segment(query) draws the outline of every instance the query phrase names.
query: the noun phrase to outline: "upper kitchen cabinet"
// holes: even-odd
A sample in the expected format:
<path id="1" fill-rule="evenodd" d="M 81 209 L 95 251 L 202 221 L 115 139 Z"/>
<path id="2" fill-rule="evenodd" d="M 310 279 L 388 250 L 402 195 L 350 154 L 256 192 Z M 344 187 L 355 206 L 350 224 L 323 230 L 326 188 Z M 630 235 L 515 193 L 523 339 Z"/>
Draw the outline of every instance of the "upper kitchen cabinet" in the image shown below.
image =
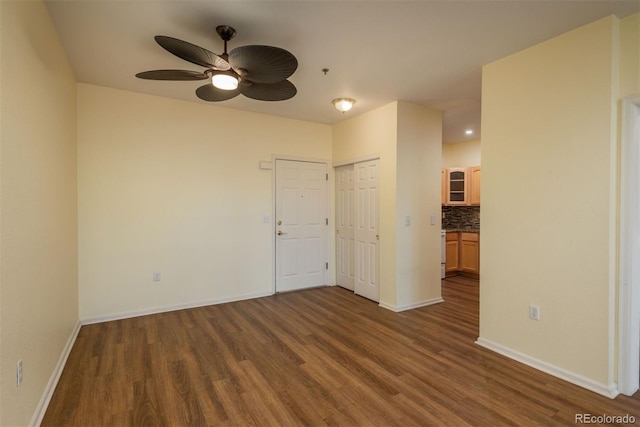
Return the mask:
<path id="1" fill-rule="evenodd" d="M 446 205 L 468 205 L 469 188 L 468 177 L 468 168 L 447 168 L 447 196 Z"/>
<path id="2" fill-rule="evenodd" d="M 441 171 L 441 205 L 445 205 L 447 201 L 447 171 L 444 167 Z"/>
<path id="3" fill-rule="evenodd" d="M 470 193 L 470 205 L 480 205 L 480 194 L 481 172 L 481 166 L 475 166 L 470 168 L 469 169 Z"/>
<path id="4" fill-rule="evenodd" d="M 443 193 L 442 200 L 442 205 L 461 205 L 465 206 L 470 205 L 480 205 L 480 179 L 481 169 L 479 165 L 472 167 L 455 167 L 443 169 L 441 175 L 443 177 L 442 188 Z"/>

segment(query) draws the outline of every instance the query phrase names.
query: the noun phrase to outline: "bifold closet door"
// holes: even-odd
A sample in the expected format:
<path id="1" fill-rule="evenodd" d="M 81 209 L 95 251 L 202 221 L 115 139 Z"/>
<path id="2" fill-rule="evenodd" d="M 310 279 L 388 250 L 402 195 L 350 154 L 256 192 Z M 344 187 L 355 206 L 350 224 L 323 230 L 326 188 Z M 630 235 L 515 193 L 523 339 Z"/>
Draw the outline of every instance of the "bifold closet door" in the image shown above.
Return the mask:
<path id="1" fill-rule="evenodd" d="M 336 192 L 336 281 L 337 285 L 353 291 L 354 289 L 355 265 L 354 230 L 355 216 L 355 192 L 354 165 L 351 164 L 335 168 Z"/>
<path id="2" fill-rule="evenodd" d="M 379 159 L 354 164 L 355 188 L 355 221 L 354 234 L 355 256 L 355 272 L 354 283 L 355 293 L 379 303 Z"/>

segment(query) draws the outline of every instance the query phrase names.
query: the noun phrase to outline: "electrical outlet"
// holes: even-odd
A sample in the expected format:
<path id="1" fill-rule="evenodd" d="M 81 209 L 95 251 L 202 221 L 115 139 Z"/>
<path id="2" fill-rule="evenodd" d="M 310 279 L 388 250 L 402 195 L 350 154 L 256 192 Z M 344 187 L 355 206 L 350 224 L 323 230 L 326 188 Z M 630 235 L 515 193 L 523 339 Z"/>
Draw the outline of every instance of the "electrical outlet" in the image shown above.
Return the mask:
<path id="1" fill-rule="evenodd" d="M 23 377 L 23 363 L 22 359 L 20 359 L 17 364 L 16 369 L 16 387 L 20 387 Z"/>
<path id="2" fill-rule="evenodd" d="M 540 320 L 540 311 L 539 306 L 534 305 L 530 305 L 529 308 L 529 318 L 536 321 Z"/>
<path id="3" fill-rule="evenodd" d="M 159 272 L 154 272 L 153 275 L 153 281 L 157 281 L 156 282 L 161 280 L 161 273 Z"/>

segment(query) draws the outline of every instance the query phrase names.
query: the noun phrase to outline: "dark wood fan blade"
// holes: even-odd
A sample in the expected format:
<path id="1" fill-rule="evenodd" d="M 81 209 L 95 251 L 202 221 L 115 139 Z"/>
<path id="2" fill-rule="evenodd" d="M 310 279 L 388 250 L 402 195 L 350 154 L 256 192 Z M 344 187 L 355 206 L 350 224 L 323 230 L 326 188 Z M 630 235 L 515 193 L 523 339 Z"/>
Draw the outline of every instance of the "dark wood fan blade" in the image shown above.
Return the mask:
<path id="1" fill-rule="evenodd" d="M 235 97 L 240 94 L 240 89 L 230 90 L 225 90 L 219 89 L 215 87 L 211 84 L 207 84 L 200 87 L 196 90 L 196 95 L 201 99 L 206 101 L 213 102 L 224 101 Z"/>
<path id="2" fill-rule="evenodd" d="M 143 79 L 154 80 L 187 81 L 202 80 L 209 78 L 206 74 L 200 72 L 185 70 L 154 70 L 150 71 L 147 71 L 136 74 L 136 77 Z"/>
<path id="3" fill-rule="evenodd" d="M 298 64 L 297 60 L 294 55 L 283 49 L 271 46 L 253 45 L 234 48 L 229 54 L 229 62 L 234 69 L 242 75 L 242 70 L 246 70 L 246 78 L 257 83 L 273 83 L 285 80 L 294 73 L 297 68 Z"/>
<path id="4" fill-rule="evenodd" d="M 155 36 L 155 39 L 158 44 L 171 53 L 189 62 L 208 68 L 214 68 L 218 70 L 229 70 L 231 67 L 229 63 L 221 57 L 203 48 L 178 39 L 166 36 Z"/>
<path id="5" fill-rule="evenodd" d="M 296 87 L 289 80 L 286 80 L 274 83 L 252 83 L 248 85 L 240 85 L 239 89 L 242 94 L 253 99 L 267 101 L 279 101 L 289 99 L 296 95 L 297 91 Z"/>

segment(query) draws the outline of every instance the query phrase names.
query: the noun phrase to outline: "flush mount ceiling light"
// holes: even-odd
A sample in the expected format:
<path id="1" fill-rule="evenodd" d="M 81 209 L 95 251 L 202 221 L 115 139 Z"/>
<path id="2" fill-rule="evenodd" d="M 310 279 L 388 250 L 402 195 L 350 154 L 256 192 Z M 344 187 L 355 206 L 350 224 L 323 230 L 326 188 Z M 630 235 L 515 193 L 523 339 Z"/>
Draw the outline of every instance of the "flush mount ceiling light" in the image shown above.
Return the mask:
<path id="1" fill-rule="evenodd" d="M 350 98 L 337 98 L 332 100 L 332 102 L 336 109 L 341 112 L 344 113 L 352 108 L 356 101 L 354 99 Z"/>
<path id="2" fill-rule="evenodd" d="M 465 134 L 468 135 L 472 135 L 474 133 L 472 129 L 467 129 L 466 131 L 465 129 Z"/>
<path id="3" fill-rule="evenodd" d="M 236 76 L 232 72 L 228 71 L 221 71 L 213 74 L 211 79 L 213 86 L 219 89 L 224 90 L 233 90 L 237 89 L 238 85 L 238 80 Z"/>

